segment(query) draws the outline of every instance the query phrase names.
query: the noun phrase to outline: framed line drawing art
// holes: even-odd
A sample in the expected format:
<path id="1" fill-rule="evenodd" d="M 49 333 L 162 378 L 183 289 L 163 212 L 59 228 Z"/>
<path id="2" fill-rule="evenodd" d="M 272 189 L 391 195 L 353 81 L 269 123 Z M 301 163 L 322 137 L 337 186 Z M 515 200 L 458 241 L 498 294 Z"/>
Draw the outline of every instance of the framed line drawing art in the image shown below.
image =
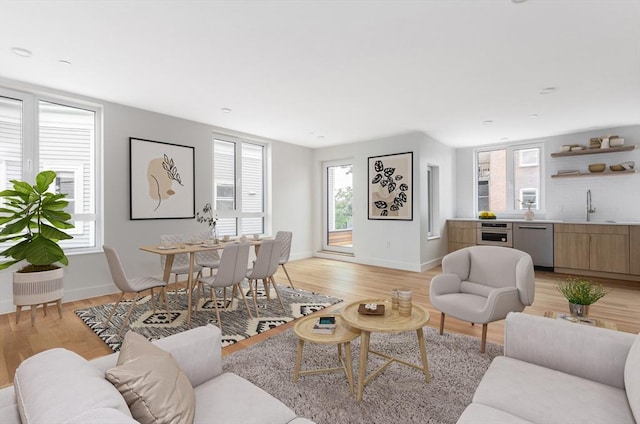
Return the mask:
<path id="1" fill-rule="evenodd" d="M 396 154 L 368 157 L 368 219 L 387 220 L 413 220 L 413 152 L 405 152 Z"/>
<path id="2" fill-rule="evenodd" d="M 181 145 L 130 137 L 130 220 L 157 219 L 195 218 L 195 148 Z"/>

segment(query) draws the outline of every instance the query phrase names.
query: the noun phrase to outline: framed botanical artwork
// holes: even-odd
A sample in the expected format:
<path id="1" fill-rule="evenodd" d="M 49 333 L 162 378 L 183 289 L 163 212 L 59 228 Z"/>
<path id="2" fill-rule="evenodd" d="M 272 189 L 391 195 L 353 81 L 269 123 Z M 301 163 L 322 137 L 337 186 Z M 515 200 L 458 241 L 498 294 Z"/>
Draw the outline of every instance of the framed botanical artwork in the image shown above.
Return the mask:
<path id="1" fill-rule="evenodd" d="M 162 142 L 130 137 L 130 220 L 191 218 L 195 218 L 195 147 L 184 146 Z"/>
<path id="2" fill-rule="evenodd" d="M 413 152 L 406 152 L 397 154 L 369 157 L 368 162 L 368 219 L 391 220 L 413 220 Z"/>

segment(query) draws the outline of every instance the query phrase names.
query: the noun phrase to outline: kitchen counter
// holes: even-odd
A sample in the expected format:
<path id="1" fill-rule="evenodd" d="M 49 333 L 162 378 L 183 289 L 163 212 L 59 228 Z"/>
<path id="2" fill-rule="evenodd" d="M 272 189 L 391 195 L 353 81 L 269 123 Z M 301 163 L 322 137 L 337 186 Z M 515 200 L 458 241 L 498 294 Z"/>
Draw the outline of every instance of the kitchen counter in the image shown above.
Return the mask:
<path id="1" fill-rule="evenodd" d="M 480 244 L 492 244 L 518 248 L 536 257 L 539 267 L 553 267 L 553 271 L 565 274 L 640 281 L 640 221 L 601 221 L 538 219 L 528 221 L 521 218 L 488 220 L 470 217 L 466 218 L 458 218 L 447 219 L 447 240 L 449 252 Z M 481 229 L 478 223 L 489 224 Z M 551 263 L 548 254 L 554 255 Z"/>
<path id="2" fill-rule="evenodd" d="M 565 220 L 558 219 L 556 220 L 536 219 L 529 221 L 520 218 L 509 218 L 487 219 L 482 219 L 470 217 L 471 218 L 447 218 L 452 221 L 483 222 L 513 222 L 522 223 L 524 222 L 537 223 L 570 224 L 602 225 L 640 225 L 640 221 L 632 222 L 634 221 L 589 221 L 576 219 L 572 220 L 569 219 Z"/>

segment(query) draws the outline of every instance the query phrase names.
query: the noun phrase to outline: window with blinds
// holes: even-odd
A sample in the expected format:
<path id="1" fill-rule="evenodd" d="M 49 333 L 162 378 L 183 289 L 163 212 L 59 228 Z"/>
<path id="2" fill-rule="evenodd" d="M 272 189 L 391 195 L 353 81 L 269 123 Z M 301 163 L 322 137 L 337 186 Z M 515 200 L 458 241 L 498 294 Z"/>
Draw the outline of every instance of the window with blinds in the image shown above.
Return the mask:
<path id="1" fill-rule="evenodd" d="M 214 202 L 215 212 L 218 217 L 217 230 L 218 235 L 233 235 L 265 234 L 265 149 L 263 145 L 232 139 L 224 139 L 215 138 L 213 151 L 214 175 Z"/>
<path id="2" fill-rule="evenodd" d="M 97 109 L 49 101 L 26 93 L 0 89 L 0 189 L 11 188 L 10 180 L 17 179 L 31 182 L 40 170 L 54 170 L 58 176 L 50 189 L 67 195 L 66 199 L 69 203 L 66 211 L 71 214 L 75 228 L 67 231 L 74 239 L 61 241 L 60 245 L 68 252 L 81 251 L 85 249 L 93 249 L 100 245 L 101 236 L 96 233 L 99 230 L 97 208 L 98 197 L 97 164 L 99 114 Z"/>

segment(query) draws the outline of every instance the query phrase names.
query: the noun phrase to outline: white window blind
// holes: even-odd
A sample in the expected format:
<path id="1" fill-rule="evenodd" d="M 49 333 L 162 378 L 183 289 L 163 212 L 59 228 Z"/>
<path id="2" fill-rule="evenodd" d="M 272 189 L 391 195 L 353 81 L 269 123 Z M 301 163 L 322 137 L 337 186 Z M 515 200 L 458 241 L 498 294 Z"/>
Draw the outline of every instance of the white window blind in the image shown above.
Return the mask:
<path id="1" fill-rule="evenodd" d="M 265 212 L 265 161 L 264 146 L 254 143 L 250 143 L 240 140 L 214 138 L 214 145 L 213 159 L 214 167 L 214 205 L 218 218 L 217 231 L 219 235 L 263 234 L 265 230 L 264 226 Z"/>
<path id="2" fill-rule="evenodd" d="M 56 102 L 26 93 L 0 89 L 0 185 L 2 189 L 11 188 L 10 179 L 17 179 L 32 182 L 38 172 L 42 170 L 53 170 L 58 174 L 55 183 L 50 189 L 58 193 L 66 193 L 69 204 L 66 211 L 71 214 L 75 228 L 66 231 L 75 238 L 59 242 L 68 253 L 94 249 L 101 244 L 102 237 L 98 233 L 100 226 L 97 212 L 99 195 L 99 182 L 95 176 L 100 174 L 97 169 L 100 119 L 98 109 L 71 104 L 71 102 Z"/>

